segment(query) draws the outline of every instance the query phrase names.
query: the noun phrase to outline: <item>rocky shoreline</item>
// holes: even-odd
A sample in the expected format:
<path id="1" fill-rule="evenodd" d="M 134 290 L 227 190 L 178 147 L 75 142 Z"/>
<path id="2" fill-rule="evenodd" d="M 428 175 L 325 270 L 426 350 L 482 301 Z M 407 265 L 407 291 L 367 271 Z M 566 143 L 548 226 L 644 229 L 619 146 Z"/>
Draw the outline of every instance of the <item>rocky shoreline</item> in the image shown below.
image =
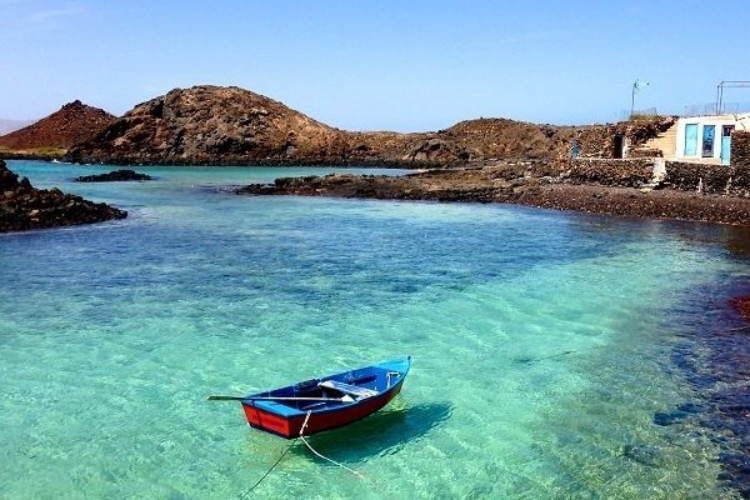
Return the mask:
<path id="1" fill-rule="evenodd" d="M 342 174 L 320 177 L 282 178 L 269 185 L 253 184 L 238 189 L 237 194 L 266 195 L 328 196 L 336 197 L 451 202 L 507 203 L 553 209 L 626 217 L 696 221 L 745 226 L 750 225 L 750 199 L 739 196 L 708 194 L 672 189 L 664 189 L 644 192 L 637 188 L 642 182 L 635 182 L 625 179 L 613 186 L 580 181 L 556 169 L 553 165 L 543 162 L 521 162 L 452 170 L 432 170 L 399 177 Z"/>
<path id="2" fill-rule="evenodd" d="M 7 232 L 49 228 L 124 219 L 128 213 L 103 203 L 94 203 L 77 196 L 63 193 L 58 189 L 45 190 L 34 188 L 26 177 L 19 181 L 18 176 L 7 168 L 4 162 L 0 159 L 0 233 Z"/>
<path id="3" fill-rule="evenodd" d="M 65 150 L 49 153 L 42 153 L 31 151 L 13 151 L 0 149 L 0 160 L 16 160 L 39 161 L 44 161 L 48 162 L 59 161 L 63 159 L 65 152 Z"/>

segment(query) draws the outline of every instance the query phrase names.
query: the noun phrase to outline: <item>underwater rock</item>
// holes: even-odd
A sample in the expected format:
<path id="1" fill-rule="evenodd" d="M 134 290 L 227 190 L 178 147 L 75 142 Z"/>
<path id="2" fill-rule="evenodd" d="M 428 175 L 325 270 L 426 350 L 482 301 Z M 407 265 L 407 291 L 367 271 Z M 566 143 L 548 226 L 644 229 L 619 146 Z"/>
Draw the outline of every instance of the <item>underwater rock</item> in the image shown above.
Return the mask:
<path id="1" fill-rule="evenodd" d="M 673 425 L 701 412 L 704 408 L 703 405 L 692 403 L 686 403 L 678 406 L 675 410 L 667 412 L 659 412 L 655 414 L 653 420 L 656 425 L 664 426 Z"/>
<path id="2" fill-rule="evenodd" d="M 655 446 L 642 445 L 628 444 L 623 447 L 622 454 L 623 456 L 643 465 L 654 467 L 659 467 L 661 451 Z"/>

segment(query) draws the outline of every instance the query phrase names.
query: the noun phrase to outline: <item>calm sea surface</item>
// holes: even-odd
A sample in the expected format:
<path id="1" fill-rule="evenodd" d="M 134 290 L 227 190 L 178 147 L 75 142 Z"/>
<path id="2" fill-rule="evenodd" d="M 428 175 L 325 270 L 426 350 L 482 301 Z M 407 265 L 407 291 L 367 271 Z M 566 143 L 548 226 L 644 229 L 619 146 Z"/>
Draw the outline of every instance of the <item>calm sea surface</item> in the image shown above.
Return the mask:
<path id="1" fill-rule="evenodd" d="M 12 161 L 9 166 L 39 187 L 55 187 L 129 210 L 126 221 L 0 236 L 0 499 L 230 499 L 234 498 L 391 499 L 553 499 L 735 498 L 717 478 L 721 471 L 717 438 L 703 426 L 655 424 L 655 414 L 700 401 L 703 395 L 674 362 L 676 350 L 692 349 L 702 295 L 715 294 L 750 275 L 748 261 L 728 251 L 729 230 L 707 225 L 623 220 L 504 206 L 245 196 L 231 195 L 223 186 L 269 181 L 279 176 L 327 173 L 335 169 L 138 167 L 159 179 L 148 183 L 77 184 L 73 177 L 111 169 Z M 355 425 L 310 439 L 317 450 L 363 473 L 364 479 L 315 458 L 300 442 L 258 488 L 247 491 L 285 451 L 289 442 L 248 428 L 238 403 L 205 401 L 209 394 L 244 394 L 408 354 L 414 358 L 402 395 L 383 411 Z"/>

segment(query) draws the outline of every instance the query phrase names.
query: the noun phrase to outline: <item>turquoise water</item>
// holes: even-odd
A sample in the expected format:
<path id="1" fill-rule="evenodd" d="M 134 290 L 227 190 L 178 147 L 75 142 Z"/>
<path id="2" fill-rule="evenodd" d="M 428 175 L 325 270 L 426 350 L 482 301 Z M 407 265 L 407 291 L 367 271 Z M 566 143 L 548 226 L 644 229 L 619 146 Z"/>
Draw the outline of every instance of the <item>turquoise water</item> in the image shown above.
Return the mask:
<path id="1" fill-rule="evenodd" d="M 138 168 L 159 178 L 151 183 L 76 184 L 73 177 L 109 169 L 11 161 L 9 166 L 41 188 L 53 186 L 130 210 L 128 220 L 81 227 L 0 236 L 0 499 L 123 498 L 208 499 L 255 498 L 466 498 L 525 498 L 736 498 L 719 481 L 718 450 L 705 429 L 654 425 L 654 414 L 701 397 L 673 365 L 672 350 L 690 339 L 690 316 L 676 313 L 695 290 L 747 276 L 750 267 L 725 249 L 726 230 L 697 225 L 618 220 L 506 206 L 235 196 L 220 187 L 330 171 L 334 169 Z M 411 354 L 415 360 L 401 396 L 381 412 L 357 424 L 310 439 L 317 450 L 363 473 L 364 479 L 319 460 L 298 443 L 260 487 L 247 492 L 285 450 L 289 442 L 249 429 L 238 404 L 205 401 L 209 394 L 244 394 L 402 355 Z"/>

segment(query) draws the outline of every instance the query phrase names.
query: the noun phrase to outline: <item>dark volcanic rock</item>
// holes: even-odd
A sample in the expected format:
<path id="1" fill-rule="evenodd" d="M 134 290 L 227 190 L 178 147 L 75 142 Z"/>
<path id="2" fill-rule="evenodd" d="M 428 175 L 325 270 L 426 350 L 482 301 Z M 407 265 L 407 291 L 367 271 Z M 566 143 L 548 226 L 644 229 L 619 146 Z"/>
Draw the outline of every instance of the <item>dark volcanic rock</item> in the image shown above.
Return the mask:
<path id="1" fill-rule="evenodd" d="M 20 151 L 46 149 L 66 149 L 77 143 L 89 140 L 109 125 L 115 120 L 114 116 L 100 109 L 86 105 L 77 100 L 63 106 L 60 110 L 33 124 L 9 134 L 0 137 L 0 146 L 11 150 Z"/>
<path id="2" fill-rule="evenodd" d="M 410 160 L 439 163 L 440 162 L 450 163 L 458 159 L 463 160 L 470 160 L 472 155 L 464 147 L 442 139 L 432 138 L 434 139 L 426 139 L 418 143 L 407 152 L 406 158 Z"/>
<path id="3" fill-rule="evenodd" d="M 750 170 L 750 132 L 737 130 L 732 134 L 731 149 L 731 161 L 733 166 L 747 174 L 748 170 Z"/>
<path id="4" fill-rule="evenodd" d="M 490 169 L 477 169 L 473 170 L 455 170 L 431 171 L 402 177 L 340 174 L 321 177 L 287 178 L 277 179 L 273 185 L 251 185 L 237 190 L 241 194 L 287 194 L 311 196 L 333 196 L 355 198 L 414 200 L 490 202 L 501 200 L 513 194 L 516 188 L 523 187 L 522 183 L 508 181 L 501 175 Z M 512 177 L 518 173 L 512 170 L 508 175 Z"/>
<path id="5" fill-rule="evenodd" d="M 18 181 L 18 176 L 7 168 L 4 162 L 0 159 L 0 232 L 19 231 L 98 222 L 108 220 L 125 218 L 128 213 L 101 203 L 93 203 L 78 196 L 62 193 L 59 189 L 43 190 L 33 188 L 27 178 Z"/>
<path id="6" fill-rule="evenodd" d="M 595 184 L 614 187 L 640 187 L 649 182 L 653 176 L 653 159 L 645 159 L 624 161 L 615 159 L 567 159 L 556 162 L 557 169 L 561 172 L 565 182 L 577 184 Z"/>
<path id="7" fill-rule="evenodd" d="M 549 167 L 542 163 L 509 163 L 478 168 L 435 170 L 400 177 L 386 176 L 333 175 L 322 177 L 278 179 L 273 185 L 251 185 L 237 190 L 241 194 L 286 194 L 310 196 L 329 196 L 384 199 L 515 203 L 540 207 L 628 217 L 702 221 L 750 226 L 750 199 L 727 196 L 706 195 L 670 190 L 655 191 L 644 193 L 636 189 L 589 185 L 568 184 L 559 176 L 552 176 Z"/>
<path id="8" fill-rule="evenodd" d="M 143 181 L 152 180 L 152 177 L 146 174 L 139 173 L 128 169 L 122 169 L 120 170 L 112 171 L 108 173 L 85 176 L 81 176 L 76 179 L 79 182 L 104 182 L 127 181 Z"/>

